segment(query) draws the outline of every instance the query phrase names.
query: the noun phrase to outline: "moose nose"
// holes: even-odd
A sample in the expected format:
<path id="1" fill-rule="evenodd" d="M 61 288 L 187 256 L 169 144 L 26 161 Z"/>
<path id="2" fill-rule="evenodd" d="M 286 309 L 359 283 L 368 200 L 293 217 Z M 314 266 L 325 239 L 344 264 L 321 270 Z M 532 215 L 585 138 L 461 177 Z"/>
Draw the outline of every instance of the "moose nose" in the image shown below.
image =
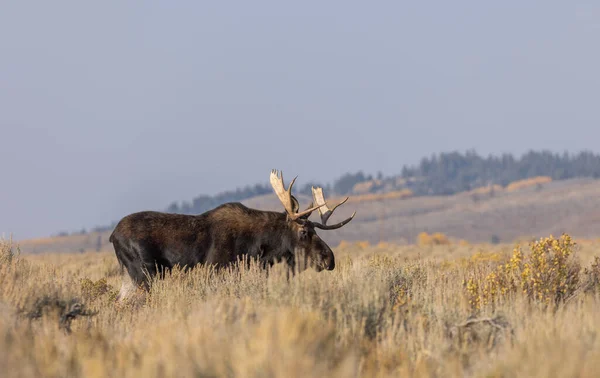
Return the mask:
<path id="1" fill-rule="evenodd" d="M 335 266 L 335 260 L 333 256 L 331 256 L 330 260 L 329 258 L 329 263 L 327 267 L 327 270 L 334 270 Z"/>

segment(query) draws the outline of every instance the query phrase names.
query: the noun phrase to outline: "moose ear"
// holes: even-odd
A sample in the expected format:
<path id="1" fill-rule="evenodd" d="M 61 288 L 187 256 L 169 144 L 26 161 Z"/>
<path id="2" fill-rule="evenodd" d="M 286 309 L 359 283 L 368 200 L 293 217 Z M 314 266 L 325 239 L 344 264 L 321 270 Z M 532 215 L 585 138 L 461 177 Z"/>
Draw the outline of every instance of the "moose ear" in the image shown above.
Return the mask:
<path id="1" fill-rule="evenodd" d="M 298 213 L 300 210 L 300 206 L 298 201 L 292 194 L 291 198 L 292 206 L 294 213 Z M 313 212 L 310 212 L 306 214 L 299 217 L 300 218 L 297 219 L 306 220 L 309 218 L 312 213 Z M 313 207 L 313 204 L 311 203 L 307 210 Z"/>
<path id="2" fill-rule="evenodd" d="M 310 212 L 300 217 L 299 219 L 308 220 L 309 217 L 311 216 L 312 212 Z M 313 203 L 311 201 L 311 203 L 308 207 L 307 209 L 309 209 L 313 207 Z"/>
<path id="3" fill-rule="evenodd" d="M 294 213 L 296 213 L 298 212 L 300 207 L 299 204 L 298 200 L 292 195 L 291 197 L 292 201 L 292 209 Z"/>

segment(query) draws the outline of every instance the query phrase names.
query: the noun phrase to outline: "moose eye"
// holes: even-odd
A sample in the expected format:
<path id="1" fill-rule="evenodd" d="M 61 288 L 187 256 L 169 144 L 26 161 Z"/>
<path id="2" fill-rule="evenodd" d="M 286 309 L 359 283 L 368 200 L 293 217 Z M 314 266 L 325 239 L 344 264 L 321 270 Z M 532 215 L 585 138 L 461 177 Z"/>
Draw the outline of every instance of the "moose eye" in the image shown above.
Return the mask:
<path id="1" fill-rule="evenodd" d="M 301 238 L 306 238 L 308 235 L 308 231 L 304 229 L 301 229 L 299 232 L 300 239 Z"/>

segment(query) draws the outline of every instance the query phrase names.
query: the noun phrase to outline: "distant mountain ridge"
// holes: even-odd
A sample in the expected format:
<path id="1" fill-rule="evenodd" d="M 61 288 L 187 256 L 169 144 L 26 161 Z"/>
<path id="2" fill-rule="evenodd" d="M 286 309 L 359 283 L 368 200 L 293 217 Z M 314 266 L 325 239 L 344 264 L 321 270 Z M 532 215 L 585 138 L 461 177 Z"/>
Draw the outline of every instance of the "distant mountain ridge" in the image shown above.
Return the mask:
<path id="1" fill-rule="evenodd" d="M 514 182 L 539 177 L 548 177 L 552 180 L 562 180 L 576 178 L 600 178 L 600 155 L 589 151 L 583 151 L 576 154 L 564 153 L 560 154 L 545 150 L 539 151 L 530 151 L 517 158 L 510 154 L 483 157 L 472 150 L 464 152 L 445 152 L 422 158 L 420 163 L 412 166 L 404 165 L 400 170 L 400 174 L 387 177 L 380 173 L 375 176 L 361 172 L 347 173 L 330 183 L 323 184 L 311 181 L 297 187 L 295 193 L 302 195 L 310 195 L 310 186 L 322 186 L 327 196 L 355 195 L 395 193 L 403 192 L 404 196 L 445 196 L 475 190 L 482 187 L 505 187 Z M 227 202 L 237 202 L 272 193 L 270 184 L 257 184 L 222 192 L 214 196 L 200 195 L 188 201 L 174 201 L 164 209 L 168 212 L 190 214 L 199 214 Z M 112 229 L 117 222 L 111 224 L 92 228 L 91 232 L 100 232 Z M 86 234 L 86 229 L 72 234 Z M 64 236 L 69 232 L 61 232 L 57 234 Z"/>
<path id="2" fill-rule="evenodd" d="M 525 180 L 503 188 L 486 186 L 470 191 L 447 196 L 398 197 L 383 195 L 362 195 L 352 196 L 353 200 L 336 210 L 333 221 L 347 217 L 354 211 L 358 212 L 353 221 L 347 226 L 335 231 L 320 231 L 319 235 L 333 248 L 341 242 L 368 242 L 374 244 L 382 241 L 402 244 L 415 243 L 420 232 L 434 233 L 441 232 L 454 242 L 464 239 L 470 242 L 512 243 L 516 240 L 529 240 L 552 234 L 559 235 L 564 231 L 577 238 L 587 239 L 600 237 L 600 180 L 584 178 L 553 181 L 542 175 L 541 178 Z M 24 253 L 103 251 L 113 251 L 108 239 L 111 230 L 100 232 L 91 232 L 84 234 L 28 240 L 19 243 Z M 247 206 L 264 210 L 283 211 L 277 197 L 270 193 L 241 201 Z M 299 194 L 298 199 L 303 208 L 311 201 L 309 196 Z M 337 202 L 340 198 L 330 197 L 331 202 Z M 319 217 L 313 213 L 314 220 Z"/>

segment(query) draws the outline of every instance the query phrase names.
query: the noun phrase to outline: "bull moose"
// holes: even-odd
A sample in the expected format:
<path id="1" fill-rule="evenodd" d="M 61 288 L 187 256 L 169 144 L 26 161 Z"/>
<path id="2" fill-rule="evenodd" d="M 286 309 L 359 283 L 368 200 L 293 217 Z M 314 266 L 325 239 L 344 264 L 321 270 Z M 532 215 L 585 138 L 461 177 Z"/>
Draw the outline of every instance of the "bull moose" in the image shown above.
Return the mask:
<path id="1" fill-rule="evenodd" d="M 310 266 L 318 271 L 335 269 L 335 259 L 332 250 L 316 233 L 314 229 L 331 230 L 338 229 L 351 221 L 357 213 L 337 224 L 327 225 L 328 220 L 336 208 L 346 202 L 348 198 L 331 208 L 326 203 L 321 187 L 312 187 L 313 203 L 305 210 L 299 212 L 299 203 L 292 193 L 292 188 L 297 177 L 290 182 L 289 187 L 285 189 L 282 172 L 273 169 L 270 176 L 271 186 L 284 208 L 283 212 L 257 210 L 236 202 L 226 203 L 199 215 L 188 215 L 148 211 L 133 213 L 122 218 L 113 231 L 109 239 L 113 246 L 122 270 L 126 268 L 130 281 L 125 274 L 119 298 L 123 298 L 135 286 L 148 290 L 152 277 L 176 266 L 192 268 L 198 264 L 212 265 L 219 269 L 245 257 L 257 259 L 264 268 L 278 262 L 285 262 L 290 269 L 303 270 Z M 321 223 L 310 221 L 309 217 L 315 209 L 320 213 Z"/>

